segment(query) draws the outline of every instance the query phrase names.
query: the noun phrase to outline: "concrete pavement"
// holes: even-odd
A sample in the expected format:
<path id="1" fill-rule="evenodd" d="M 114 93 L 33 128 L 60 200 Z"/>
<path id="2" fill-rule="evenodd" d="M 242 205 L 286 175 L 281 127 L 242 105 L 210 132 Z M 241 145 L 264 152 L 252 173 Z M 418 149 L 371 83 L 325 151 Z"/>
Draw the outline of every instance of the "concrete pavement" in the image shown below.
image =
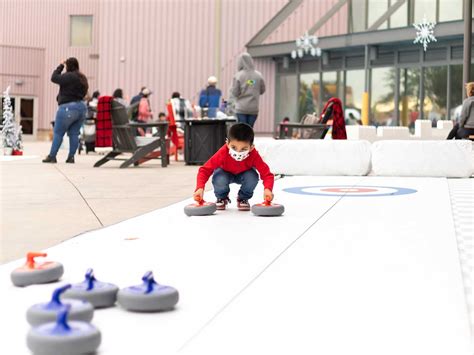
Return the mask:
<path id="1" fill-rule="evenodd" d="M 98 154 L 76 155 L 76 164 L 65 164 L 67 152 L 64 148 L 59 151 L 57 164 L 45 164 L 40 162 L 48 153 L 51 142 L 25 142 L 25 152 L 27 156 L 38 155 L 34 158 L 15 161 L 0 162 L 0 264 L 24 256 L 27 251 L 40 250 L 54 245 L 81 233 L 115 223 L 168 205 L 190 197 L 193 191 L 198 166 L 185 166 L 183 161 L 177 162 L 172 159 L 168 168 L 161 168 L 159 159 L 137 167 L 118 169 L 120 162 L 110 162 L 99 168 L 93 168 L 93 164 L 102 157 Z"/>

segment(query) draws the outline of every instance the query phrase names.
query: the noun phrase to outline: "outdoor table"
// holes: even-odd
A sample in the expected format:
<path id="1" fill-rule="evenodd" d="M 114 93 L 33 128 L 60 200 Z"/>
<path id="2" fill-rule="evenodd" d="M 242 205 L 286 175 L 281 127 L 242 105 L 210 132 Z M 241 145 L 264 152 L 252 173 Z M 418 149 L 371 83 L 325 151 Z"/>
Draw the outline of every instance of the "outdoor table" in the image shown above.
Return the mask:
<path id="1" fill-rule="evenodd" d="M 188 165 L 202 165 L 220 149 L 225 142 L 227 135 L 227 124 L 236 122 L 236 119 L 232 118 L 227 118 L 225 119 L 203 119 L 181 120 L 175 121 L 184 123 L 184 131 L 185 145 L 184 149 L 185 153 L 185 163 Z"/>
<path id="2" fill-rule="evenodd" d="M 161 142 L 160 146 L 161 156 L 161 161 L 162 167 L 166 167 L 169 163 L 169 158 L 167 150 L 166 141 L 166 136 L 168 128 L 169 122 L 167 121 L 162 121 L 158 122 L 146 122 L 148 123 L 140 122 L 133 122 L 129 123 L 129 127 L 140 128 L 147 128 L 156 127 L 158 130 L 158 136 Z"/>

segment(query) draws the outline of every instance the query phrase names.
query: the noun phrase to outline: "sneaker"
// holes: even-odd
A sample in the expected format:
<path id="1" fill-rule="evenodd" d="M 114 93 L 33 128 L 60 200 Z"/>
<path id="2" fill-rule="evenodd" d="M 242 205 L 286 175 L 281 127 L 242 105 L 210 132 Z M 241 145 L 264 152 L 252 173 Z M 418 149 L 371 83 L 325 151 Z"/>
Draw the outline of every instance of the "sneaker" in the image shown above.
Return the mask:
<path id="1" fill-rule="evenodd" d="M 66 161 L 66 163 L 69 163 L 74 164 L 75 162 L 74 156 L 70 157 L 68 157 Z"/>
<path id="2" fill-rule="evenodd" d="M 52 157 L 48 155 L 45 159 L 42 160 L 43 163 L 57 163 L 57 161 L 56 157 Z"/>
<path id="3" fill-rule="evenodd" d="M 219 210 L 225 210 L 228 203 L 229 204 L 231 202 L 229 198 L 227 197 L 225 198 L 221 198 L 217 199 L 216 204 L 216 209 Z"/>
<path id="4" fill-rule="evenodd" d="M 245 200 L 237 199 L 237 206 L 239 211 L 249 211 L 250 209 L 250 205 L 248 201 L 249 200 Z"/>

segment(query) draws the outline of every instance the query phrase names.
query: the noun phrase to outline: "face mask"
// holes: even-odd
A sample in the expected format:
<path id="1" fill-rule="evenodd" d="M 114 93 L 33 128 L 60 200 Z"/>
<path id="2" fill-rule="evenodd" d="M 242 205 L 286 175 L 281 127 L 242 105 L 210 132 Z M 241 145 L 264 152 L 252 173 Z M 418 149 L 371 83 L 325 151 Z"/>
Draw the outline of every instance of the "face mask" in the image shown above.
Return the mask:
<path id="1" fill-rule="evenodd" d="M 249 151 L 238 152 L 233 149 L 229 147 L 229 154 L 234 160 L 238 161 L 242 161 L 248 157 L 249 155 Z"/>

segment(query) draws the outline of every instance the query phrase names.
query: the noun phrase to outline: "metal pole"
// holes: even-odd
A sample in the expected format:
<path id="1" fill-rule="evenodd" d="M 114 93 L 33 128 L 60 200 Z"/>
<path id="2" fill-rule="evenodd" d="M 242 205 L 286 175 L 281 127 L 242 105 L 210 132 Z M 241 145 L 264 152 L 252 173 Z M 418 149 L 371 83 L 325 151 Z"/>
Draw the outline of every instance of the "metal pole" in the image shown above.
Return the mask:
<path id="1" fill-rule="evenodd" d="M 463 88 L 466 83 L 470 81 L 471 50 L 472 44 L 472 0 L 464 0 L 464 35 L 463 58 Z M 465 90 L 463 90 L 465 95 L 466 95 Z"/>

